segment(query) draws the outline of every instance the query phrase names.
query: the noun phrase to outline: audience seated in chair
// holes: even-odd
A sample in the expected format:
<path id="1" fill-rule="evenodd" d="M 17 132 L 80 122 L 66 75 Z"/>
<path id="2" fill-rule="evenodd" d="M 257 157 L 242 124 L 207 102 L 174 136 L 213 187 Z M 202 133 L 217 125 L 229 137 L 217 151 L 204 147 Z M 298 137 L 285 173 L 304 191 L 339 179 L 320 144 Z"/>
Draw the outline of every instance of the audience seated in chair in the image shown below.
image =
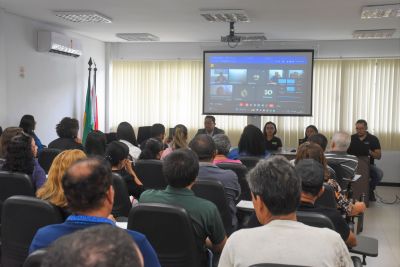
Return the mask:
<path id="1" fill-rule="evenodd" d="M 45 200 L 58 207 L 65 220 L 70 214 L 67 207 L 67 203 L 62 186 L 62 178 L 69 167 L 75 162 L 86 157 L 85 153 L 81 150 L 77 149 L 72 150 L 66 150 L 57 155 L 52 164 L 49 171 L 47 180 L 40 189 L 36 192 L 36 196 L 41 199 Z"/>
<path id="2" fill-rule="evenodd" d="M 13 137 L 23 132 L 22 128 L 16 127 L 9 127 L 7 128 L 6 128 L 0 138 L 0 171 L 4 164 L 6 155 L 7 153 L 7 149 L 8 145 Z"/>
<path id="3" fill-rule="evenodd" d="M 88 156 L 92 156 L 94 155 L 104 157 L 107 143 L 106 136 L 103 132 L 97 130 L 93 130 L 95 131 L 90 132 L 87 136 L 85 144 L 85 151 Z"/>
<path id="4" fill-rule="evenodd" d="M 79 129 L 79 123 L 77 119 L 68 117 L 64 117 L 56 127 L 56 131 L 59 138 L 54 140 L 48 144 L 48 148 L 56 148 L 62 150 L 75 149 L 79 149 L 84 151 L 84 147 L 81 143 L 82 141 L 77 137 Z"/>
<path id="5" fill-rule="evenodd" d="M 266 158 L 269 156 L 269 152 L 266 149 L 265 139 L 263 134 L 261 130 L 255 126 L 250 124 L 245 127 L 242 133 L 239 141 L 238 148 L 232 149 L 228 155 L 228 158 L 233 159 L 239 159 L 244 156 L 250 156 L 262 158 Z"/>
<path id="6" fill-rule="evenodd" d="M 50 246 L 42 263 L 41 267 L 72 267 L 70 266 L 79 267 L 113 266 L 124 267 L 144 267 L 143 257 L 138 247 L 130 235 L 125 231 L 119 228 L 108 225 L 101 225 L 88 228 L 62 237 L 57 240 Z"/>
<path id="7" fill-rule="evenodd" d="M 186 149 L 177 149 L 165 158 L 163 165 L 163 172 L 168 184 L 166 190 L 148 190 L 143 192 L 139 200 L 140 203 L 162 203 L 176 206 L 184 208 L 191 218 L 193 223 L 193 227 L 199 247 L 203 247 L 205 252 L 206 245 L 215 252 L 221 252 L 226 242 L 226 236 L 223 224 L 217 207 L 211 201 L 196 197 L 191 189 L 199 172 L 199 163 L 197 155 L 193 151 Z"/>
<path id="8" fill-rule="evenodd" d="M 29 135 L 34 139 L 36 144 L 38 148 L 38 152 L 42 151 L 43 148 L 45 148 L 45 145 L 43 145 L 40 139 L 39 139 L 34 131 L 36 126 L 36 122 L 33 116 L 28 114 L 23 116 L 22 117 L 20 121 L 19 127 L 22 128 L 25 133 Z"/>
<path id="9" fill-rule="evenodd" d="M 110 166 L 103 160 L 99 158 L 91 158 L 78 161 L 71 166 L 67 171 L 62 180 L 62 184 L 65 196 L 69 207 L 73 214 L 69 216 L 65 222 L 61 224 L 49 225 L 38 230 L 30 246 L 30 252 L 47 247 L 58 238 L 76 231 L 101 224 L 108 224 L 116 227 L 114 221 L 109 218 L 113 205 L 114 197 L 114 191 L 112 185 L 112 174 Z M 127 232 L 136 242 L 143 255 L 145 267 L 150 266 L 160 266 L 155 252 L 144 235 L 134 231 L 127 230 Z"/>
<path id="10" fill-rule="evenodd" d="M 247 267 L 257 263 L 270 262 L 285 264 L 312 266 L 353 266 L 347 247 L 339 235 L 330 229 L 311 227 L 296 221 L 296 209 L 300 201 L 301 187 L 301 181 L 288 161 L 284 157 L 276 156 L 264 161 L 260 161 L 249 173 L 248 178 L 253 200 L 254 207 L 258 220 L 264 226 L 248 229 L 242 229 L 232 234 L 226 244 L 219 261 L 219 267 Z"/>
<path id="11" fill-rule="evenodd" d="M 133 128 L 132 125 L 127 122 L 122 122 L 118 125 L 117 132 L 117 140 L 121 142 L 128 146 L 129 150 L 129 154 L 132 160 L 135 161 L 137 160 L 141 152 L 141 150 L 138 146 L 138 145 L 135 133 Z"/>
<path id="12" fill-rule="evenodd" d="M 169 154 L 173 151 L 177 149 L 183 148 L 187 148 L 188 147 L 187 140 L 188 136 L 188 132 L 187 127 L 181 124 L 179 124 L 174 127 L 172 136 L 172 140 L 169 145 L 168 148 L 165 149 L 162 154 L 161 159 L 162 160 Z"/>
<path id="13" fill-rule="evenodd" d="M 155 138 L 148 138 L 143 144 L 141 153 L 139 157 L 139 160 L 160 160 L 162 154 L 164 150 L 164 146 L 162 142 L 159 140 Z"/>
<path id="14" fill-rule="evenodd" d="M 214 158 L 213 163 L 216 164 L 225 162 L 232 163 L 236 163 L 241 164 L 242 162 L 238 159 L 230 159 L 226 156 L 228 155 L 231 148 L 231 144 L 229 139 L 227 135 L 223 134 L 217 134 L 212 137 L 214 142 L 216 146 L 216 154 Z"/>

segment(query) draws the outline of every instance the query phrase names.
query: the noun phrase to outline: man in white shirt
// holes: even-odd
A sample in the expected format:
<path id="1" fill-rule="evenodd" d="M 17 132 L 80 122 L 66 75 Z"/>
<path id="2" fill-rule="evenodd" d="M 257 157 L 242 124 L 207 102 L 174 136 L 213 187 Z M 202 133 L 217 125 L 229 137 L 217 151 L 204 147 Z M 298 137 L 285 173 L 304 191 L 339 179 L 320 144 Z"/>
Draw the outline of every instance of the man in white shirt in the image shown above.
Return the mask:
<path id="1" fill-rule="evenodd" d="M 224 247 L 219 263 L 219 267 L 246 267 L 261 263 L 270 263 L 312 266 L 329 266 L 342 267 L 353 266 L 348 250 L 340 235 L 333 231 L 325 228 L 316 228 L 305 225 L 296 221 L 296 209 L 299 204 L 301 191 L 301 181 L 290 164 L 285 158 L 277 156 L 269 159 L 260 161 L 254 169 L 248 174 L 248 180 L 252 195 L 252 199 L 257 218 L 263 226 L 249 229 L 243 229 L 232 234 Z"/>

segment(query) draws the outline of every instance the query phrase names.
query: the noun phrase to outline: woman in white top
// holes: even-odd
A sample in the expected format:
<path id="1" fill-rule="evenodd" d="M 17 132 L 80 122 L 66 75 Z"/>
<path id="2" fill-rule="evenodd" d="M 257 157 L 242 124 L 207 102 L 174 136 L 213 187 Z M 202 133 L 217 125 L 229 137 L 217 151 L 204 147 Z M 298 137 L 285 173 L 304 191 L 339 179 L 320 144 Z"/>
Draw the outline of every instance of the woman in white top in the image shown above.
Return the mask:
<path id="1" fill-rule="evenodd" d="M 127 145 L 129 149 L 129 154 L 133 161 L 135 161 L 138 159 L 141 152 L 140 148 L 137 147 L 137 142 L 134 130 L 132 126 L 127 122 L 122 122 L 118 125 L 117 132 L 117 139 L 121 142 Z"/>

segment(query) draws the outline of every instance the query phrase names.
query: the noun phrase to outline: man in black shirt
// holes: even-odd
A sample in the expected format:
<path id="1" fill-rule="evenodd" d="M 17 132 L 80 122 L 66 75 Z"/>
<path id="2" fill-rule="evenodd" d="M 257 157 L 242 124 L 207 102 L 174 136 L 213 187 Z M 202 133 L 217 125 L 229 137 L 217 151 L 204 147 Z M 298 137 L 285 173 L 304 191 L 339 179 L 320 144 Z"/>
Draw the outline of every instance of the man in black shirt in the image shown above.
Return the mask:
<path id="1" fill-rule="evenodd" d="M 356 123 L 356 134 L 351 135 L 351 142 L 347 153 L 357 156 L 370 156 L 370 190 L 369 195 L 370 201 L 376 201 L 374 191 L 378 183 L 382 180 L 383 176 L 383 171 L 377 167 L 374 163 L 374 159 L 381 159 L 381 148 L 380 143 L 378 138 L 367 131 L 368 128 L 366 120 L 358 120 Z"/>
<path id="2" fill-rule="evenodd" d="M 316 200 L 324 191 L 323 183 L 324 179 L 324 168 L 320 163 L 312 159 L 305 159 L 298 162 L 295 167 L 296 174 L 301 178 L 302 184 L 301 202 L 298 211 L 313 212 L 322 214 L 328 217 L 332 222 L 337 233 L 339 233 L 347 245 L 351 247 L 356 246 L 356 238 L 353 232 L 351 232 L 349 227 L 344 219 L 341 215 L 338 210 L 331 208 L 327 208 L 315 206 L 314 204 Z"/>
<path id="3" fill-rule="evenodd" d="M 204 123 L 204 127 L 203 129 L 199 129 L 197 133 L 196 132 L 196 136 L 200 134 L 206 134 L 212 137 L 213 136 L 217 134 L 224 134 L 224 132 L 223 130 L 216 127 L 215 126 L 216 124 L 215 117 L 210 115 L 207 115 L 205 118 Z"/>

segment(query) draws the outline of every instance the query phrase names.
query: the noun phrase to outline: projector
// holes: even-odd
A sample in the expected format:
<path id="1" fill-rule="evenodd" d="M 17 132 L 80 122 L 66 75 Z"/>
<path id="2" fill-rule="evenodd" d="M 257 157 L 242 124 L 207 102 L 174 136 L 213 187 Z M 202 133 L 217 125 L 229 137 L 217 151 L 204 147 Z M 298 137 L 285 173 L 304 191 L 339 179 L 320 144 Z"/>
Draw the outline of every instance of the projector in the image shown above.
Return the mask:
<path id="1" fill-rule="evenodd" d="M 221 36 L 221 42 L 235 43 L 239 43 L 241 41 L 241 37 L 239 36 L 232 35 L 228 35 L 226 36 Z"/>

